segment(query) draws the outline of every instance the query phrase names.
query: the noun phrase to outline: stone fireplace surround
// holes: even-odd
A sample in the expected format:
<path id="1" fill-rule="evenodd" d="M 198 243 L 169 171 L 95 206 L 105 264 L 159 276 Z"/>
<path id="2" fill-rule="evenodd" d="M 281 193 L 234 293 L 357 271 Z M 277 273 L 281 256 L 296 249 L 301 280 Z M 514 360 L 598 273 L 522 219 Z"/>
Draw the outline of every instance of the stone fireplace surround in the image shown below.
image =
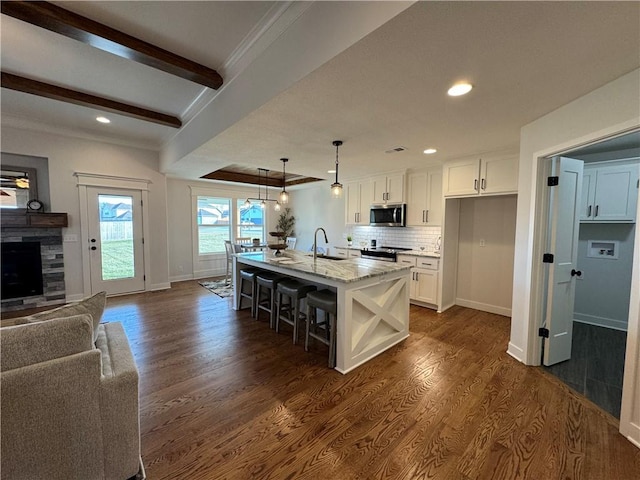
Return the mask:
<path id="1" fill-rule="evenodd" d="M 66 299 L 64 273 L 64 264 L 62 234 L 62 227 L 66 225 L 66 214 L 51 214 L 59 216 L 64 215 L 64 223 L 54 222 L 22 222 L 21 220 L 24 216 L 15 218 L 20 220 L 21 226 L 11 226 L 13 215 L 6 215 L 2 213 L 2 226 L 0 230 L 0 242 L 39 242 L 42 262 L 43 288 L 43 294 L 39 295 L 1 300 L 1 311 L 15 311 L 32 308 L 64 304 Z M 52 223 L 55 225 L 33 225 L 33 223 Z M 43 221 L 47 214 L 37 214 L 43 216 L 38 218 Z"/>

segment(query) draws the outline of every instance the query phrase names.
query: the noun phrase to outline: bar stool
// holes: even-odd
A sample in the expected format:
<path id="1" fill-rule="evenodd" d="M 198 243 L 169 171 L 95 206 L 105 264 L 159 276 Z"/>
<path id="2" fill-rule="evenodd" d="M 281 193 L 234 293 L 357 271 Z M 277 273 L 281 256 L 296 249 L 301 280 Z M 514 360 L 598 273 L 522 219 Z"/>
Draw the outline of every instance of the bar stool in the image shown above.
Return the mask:
<path id="1" fill-rule="evenodd" d="M 270 327 L 274 329 L 275 323 L 275 310 L 276 288 L 279 283 L 287 278 L 273 272 L 265 271 L 261 271 L 256 274 L 256 279 L 257 289 L 255 303 L 256 301 L 256 311 L 255 316 L 256 320 L 259 320 L 260 309 L 269 312 L 270 316 Z M 263 294 L 266 294 L 266 298 L 262 298 Z"/>
<path id="2" fill-rule="evenodd" d="M 299 321 L 305 319 L 306 315 L 300 311 L 301 302 L 309 293 L 317 290 L 317 286 L 305 284 L 295 279 L 288 279 L 278 283 L 276 290 L 277 291 L 275 324 L 275 332 L 279 333 L 280 320 L 293 326 L 293 343 L 298 344 Z M 283 305 L 283 296 L 288 297 L 288 303 Z"/>
<path id="3" fill-rule="evenodd" d="M 238 308 L 242 310 L 242 301 L 244 297 L 250 300 L 251 317 L 255 317 L 255 313 L 256 308 L 255 301 L 256 297 L 255 293 L 256 289 L 256 273 L 259 271 L 255 269 L 240 269 L 240 277 L 239 294 L 240 298 L 238 304 Z M 249 293 L 245 292 L 245 282 L 249 282 L 250 288 Z"/>
<path id="4" fill-rule="evenodd" d="M 329 290 L 322 290 L 308 293 L 306 298 L 307 304 L 306 332 L 305 341 L 305 351 L 308 351 L 309 339 L 311 337 L 329 346 L 329 359 L 328 364 L 329 368 L 334 368 L 336 363 L 336 329 L 337 307 L 337 298 L 336 293 Z M 324 321 L 318 324 L 316 308 L 324 311 Z M 323 338 L 317 331 L 321 325 L 325 334 Z"/>

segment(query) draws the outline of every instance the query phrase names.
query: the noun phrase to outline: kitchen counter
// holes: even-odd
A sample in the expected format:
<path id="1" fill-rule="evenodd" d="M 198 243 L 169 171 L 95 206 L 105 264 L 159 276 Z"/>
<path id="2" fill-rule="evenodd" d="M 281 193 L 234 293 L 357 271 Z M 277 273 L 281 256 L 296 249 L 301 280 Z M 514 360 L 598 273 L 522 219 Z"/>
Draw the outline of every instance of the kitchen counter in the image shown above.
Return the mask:
<path id="1" fill-rule="evenodd" d="M 423 257 L 440 258 L 441 256 L 440 252 L 433 252 L 417 250 L 409 250 L 411 251 L 406 251 L 398 252 L 398 255 L 405 255 Z"/>
<path id="2" fill-rule="evenodd" d="M 318 257 L 314 263 L 313 255 L 294 251 L 277 256 L 269 252 L 242 253 L 237 257 L 262 264 L 257 266 L 267 265 L 280 267 L 285 271 L 290 271 L 292 275 L 303 273 L 326 280 L 344 283 L 357 282 L 369 278 L 386 275 L 387 273 L 408 270 L 407 266 L 396 263 L 384 262 L 366 259 L 354 258 L 332 260 Z"/>
<path id="3" fill-rule="evenodd" d="M 234 255 L 233 268 L 234 282 L 234 309 L 239 309 L 240 269 L 246 266 L 256 267 L 305 281 L 336 292 L 337 298 L 337 329 L 336 370 L 345 374 L 402 341 L 409 336 L 409 309 L 410 267 L 403 264 L 356 258 L 334 260 L 319 258 L 315 261 L 311 255 L 291 251 L 277 257 L 268 252 L 243 253 Z"/>

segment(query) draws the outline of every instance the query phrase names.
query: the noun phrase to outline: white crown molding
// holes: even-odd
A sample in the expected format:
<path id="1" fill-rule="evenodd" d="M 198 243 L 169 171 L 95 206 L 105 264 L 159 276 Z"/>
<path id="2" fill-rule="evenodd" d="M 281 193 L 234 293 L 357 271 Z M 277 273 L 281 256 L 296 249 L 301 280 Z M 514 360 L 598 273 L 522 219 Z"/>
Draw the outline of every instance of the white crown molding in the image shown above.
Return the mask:
<path id="1" fill-rule="evenodd" d="M 222 87 L 217 90 L 204 87 L 195 99 L 185 108 L 180 117 L 185 125 L 219 94 L 223 91 L 225 87 L 261 54 L 298 18 L 311 6 L 312 2 L 286 1 L 288 2 L 276 2 L 255 25 L 233 51 L 218 70 L 224 80 Z M 173 132 L 164 139 L 168 142 L 173 135 Z"/>
<path id="2" fill-rule="evenodd" d="M 68 128 L 59 127 L 25 118 L 4 114 L 3 113 L 0 124 L 4 129 L 4 127 L 57 135 L 74 138 L 112 144 L 157 152 L 160 150 L 160 145 L 149 141 L 123 139 L 121 138 L 98 135 Z"/>

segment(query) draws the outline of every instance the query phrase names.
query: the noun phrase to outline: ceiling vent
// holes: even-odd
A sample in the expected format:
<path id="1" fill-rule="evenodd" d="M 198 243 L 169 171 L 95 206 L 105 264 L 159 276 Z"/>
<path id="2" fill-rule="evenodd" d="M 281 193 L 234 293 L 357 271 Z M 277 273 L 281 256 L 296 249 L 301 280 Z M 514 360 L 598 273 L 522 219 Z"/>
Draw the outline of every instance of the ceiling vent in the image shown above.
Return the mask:
<path id="1" fill-rule="evenodd" d="M 397 146 L 385 151 L 385 153 L 389 154 L 390 153 L 394 153 L 401 152 L 407 150 L 407 148 L 403 146 Z"/>

